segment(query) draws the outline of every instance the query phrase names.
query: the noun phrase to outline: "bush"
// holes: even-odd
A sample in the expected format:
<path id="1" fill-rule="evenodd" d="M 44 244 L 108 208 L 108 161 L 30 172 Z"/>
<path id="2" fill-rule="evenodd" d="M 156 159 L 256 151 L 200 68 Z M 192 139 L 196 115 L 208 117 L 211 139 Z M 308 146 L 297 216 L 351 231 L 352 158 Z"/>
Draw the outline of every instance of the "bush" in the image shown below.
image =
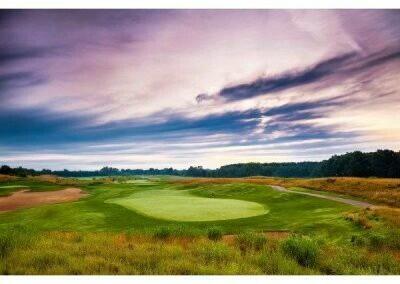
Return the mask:
<path id="1" fill-rule="evenodd" d="M 211 227 L 213 228 L 209 228 L 207 233 L 208 239 L 215 241 L 219 240 L 221 239 L 223 234 L 221 229 L 216 227 Z"/>
<path id="2" fill-rule="evenodd" d="M 167 227 L 161 227 L 157 229 L 154 233 L 154 237 L 160 239 L 166 239 L 171 236 L 171 229 Z"/>
<path id="3" fill-rule="evenodd" d="M 291 237 L 285 240 L 282 244 L 282 248 L 285 253 L 289 256 L 296 260 L 299 264 L 306 267 L 310 267 L 315 265 L 318 255 L 319 249 L 315 241 L 309 238 L 305 237 L 298 237 L 294 236 L 296 237 Z"/>
<path id="4" fill-rule="evenodd" d="M 239 234 L 236 240 L 239 247 L 242 252 L 245 252 L 249 250 L 261 250 L 265 245 L 267 241 L 266 237 L 262 234 L 252 233 Z"/>

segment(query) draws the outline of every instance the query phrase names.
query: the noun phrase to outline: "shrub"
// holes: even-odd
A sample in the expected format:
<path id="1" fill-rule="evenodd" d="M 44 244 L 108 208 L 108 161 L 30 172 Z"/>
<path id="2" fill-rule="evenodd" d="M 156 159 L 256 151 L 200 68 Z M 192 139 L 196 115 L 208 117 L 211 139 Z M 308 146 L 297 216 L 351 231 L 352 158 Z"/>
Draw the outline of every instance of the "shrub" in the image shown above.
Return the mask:
<path id="1" fill-rule="evenodd" d="M 319 249 L 315 241 L 309 238 L 305 237 L 299 237 L 295 236 L 287 239 L 282 243 L 282 248 L 285 253 L 289 256 L 296 260 L 299 264 L 303 266 L 308 267 L 314 266 L 316 262 Z"/>
<path id="2" fill-rule="evenodd" d="M 171 236 L 171 229 L 167 227 L 161 227 L 157 229 L 154 233 L 154 237 L 160 239 L 165 239 Z"/>
<path id="3" fill-rule="evenodd" d="M 208 239 L 215 241 L 219 240 L 221 239 L 223 234 L 221 229 L 216 227 L 212 227 L 208 229 L 207 233 Z"/>
<path id="4" fill-rule="evenodd" d="M 249 250 L 261 250 L 265 245 L 267 241 L 265 236 L 263 234 L 251 233 L 247 232 L 239 235 L 238 236 L 236 240 L 239 247 L 242 252 L 245 252 Z"/>

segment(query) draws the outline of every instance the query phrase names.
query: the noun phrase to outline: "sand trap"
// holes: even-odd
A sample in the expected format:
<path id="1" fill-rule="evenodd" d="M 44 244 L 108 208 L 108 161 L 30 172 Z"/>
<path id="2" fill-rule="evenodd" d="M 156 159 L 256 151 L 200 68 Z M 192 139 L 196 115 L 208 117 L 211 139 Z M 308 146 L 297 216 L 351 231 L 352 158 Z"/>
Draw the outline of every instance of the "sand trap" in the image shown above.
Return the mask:
<path id="1" fill-rule="evenodd" d="M 0 211 L 9 211 L 17 209 L 22 208 L 34 207 L 42 204 L 46 204 L 59 203 L 77 200 L 87 195 L 81 189 L 75 188 L 68 188 L 63 190 L 42 192 L 32 192 L 25 190 L 20 191 L 16 192 L 9 196 L 4 197 L 0 197 Z"/>

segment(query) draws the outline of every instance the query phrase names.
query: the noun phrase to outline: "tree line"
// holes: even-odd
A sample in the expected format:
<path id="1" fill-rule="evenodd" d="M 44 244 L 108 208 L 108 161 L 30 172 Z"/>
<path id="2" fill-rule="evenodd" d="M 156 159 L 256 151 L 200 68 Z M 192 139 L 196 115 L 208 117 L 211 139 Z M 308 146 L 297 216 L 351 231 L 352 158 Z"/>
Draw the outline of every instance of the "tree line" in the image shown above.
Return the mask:
<path id="1" fill-rule="evenodd" d="M 237 177 L 260 176 L 293 177 L 323 177 L 338 176 L 371 177 L 400 178 L 400 152 L 396 152 L 391 150 L 378 150 L 374 152 L 365 153 L 358 151 L 348 153 L 341 155 L 335 155 L 328 159 L 320 162 L 296 162 L 274 163 L 242 163 L 226 165 L 216 169 L 206 169 L 200 166 L 191 166 L 187 169 L 181 170 L 171 168 L 157 169 L 121 169 L 110 167 L 104 167 L 100 170 L 88 171 L 71 171 L 67 170 L 59 171 L 53 171 L 48 169 L 44 169 L 40 171 L 19 167 L 14 169 L 4 164 L 0 169 L 0 174 L 21 176 L 51 174 L 63 177 L 80 177 L 103 176 L 155 175 L 171 175 L 195 177 Z"/>

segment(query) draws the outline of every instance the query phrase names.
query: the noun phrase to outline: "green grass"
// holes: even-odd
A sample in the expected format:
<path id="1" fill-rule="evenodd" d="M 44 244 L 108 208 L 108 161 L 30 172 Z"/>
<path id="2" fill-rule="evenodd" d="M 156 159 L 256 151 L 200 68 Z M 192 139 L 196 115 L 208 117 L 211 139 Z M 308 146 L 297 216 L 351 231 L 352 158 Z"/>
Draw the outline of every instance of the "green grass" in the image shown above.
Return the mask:
<path id="1" fill-rule="evenodd" d="M 243 182 L 219 183 L 181 183 L 172 177 L 149 179 L 142 177 L 128 177 L 121 180 L 103 179 L 95 181 L 85 180 L 62 180 L 60 184 L 43 180 L 20 179 L 0 183 L 0 194 L 10 193 L 19 189 L 13 186 L 26 186 L 35 191 L 56 190 L 72 185 L 87 191 L 89 195 L 79 201 L 49 205 L 0 213 L 0 274 L 230 274 L 375 274 L 400 273 L 400 267 L 390 252 L 400 249 L 398 235 L 379 218 L 363 214 L 358 208 L 325 199 L 275 191 L 264 185 Z M 264 236 L 263 231 L 291 231 L 296 236 L 277 241 Z M 243 218 L 250 208 L 246 205 L 261 206 L 260 214 Z M 361 218 L 367 218 L 372 227 L 368 229 L 355 222 Z M 224 234 L 238 234 L 233 243 L 226 242 Z M 346 217 L 350 213 L 358 218 Z M 126 180 L 138 180 L 128 184 Z"/>
<path id="2" fill-rule="evenodd" d="M 260 215 L 267 214 L 268 210 L 262 205 L 258 203 L 240 200 L 216 198 L 208 198 L 191 195 L 189 191 L 177 190 L 152 190 L 135 193 L 127 197 L 108 200 L 106 202 L 120 205 L 126 208 L 147 216 L 159 219 L 178 221 L 209 221 L 246 218 Z"/>
<path id="3" fill-rule="evenodd" d="M 94 231 L 135 232 L 152 234 L 159 226 L 166 226 L 173 228 L 177 228 L 181 231 L 206 233 L 209 227 L 216 226 L 228 234 L 240 233 L 249 229 L 258 231 L 271 230 L 289 230 L 294 232 L 329 235 L 334 239 L 349 238 L 358 228 L 343 218 L 343 214 L 348 211 L 358 210 L 351 206 L 317 198 L 277 192 L 263 185 L 241 183 L 197 185 L 185 185 L 173 183 L 161 179 L 153 184 L 101 183 L 92 183 L 83 181 L 79 187 L 88 192 L 89 196 L 76 202 L 48 205 L 6 213 L 0 213 L 0 228 L 6 228 L 14 224 L 31 225 L 42 230 Z M 148 213 L 144 214 L 138 211 L 129 209 L 121 205 L 108 202 L 112 200 L 131 200 L 132 195 L 145 197 L 141 202 L 162 202 L 162 198 L 182 198 L 187 201 L 198 201 L 223 202 L 220 204 L 229 204 L 222 213 L 233 216 L 237 202 L 254 202 L 269 210 L 269 213 L 247 218 L 192 222 L 175 221 L 153 218 Z M 42 189 L 36 180 L 32 185 L 37 190 L 43 189 L 54 190 L 58 185 L 43 183 Z M 175 210 L 179 215 L 186 213 L 181 210 Z M 186 202 L 188 206 L 192 208 L 192 203 Z M 30 186 L 29 182 L 19 183 Z M 168 206 L 168 202 L 164 202 L 162 206 Z M 176 208 L 175 204 L 172 209 Z"/>

